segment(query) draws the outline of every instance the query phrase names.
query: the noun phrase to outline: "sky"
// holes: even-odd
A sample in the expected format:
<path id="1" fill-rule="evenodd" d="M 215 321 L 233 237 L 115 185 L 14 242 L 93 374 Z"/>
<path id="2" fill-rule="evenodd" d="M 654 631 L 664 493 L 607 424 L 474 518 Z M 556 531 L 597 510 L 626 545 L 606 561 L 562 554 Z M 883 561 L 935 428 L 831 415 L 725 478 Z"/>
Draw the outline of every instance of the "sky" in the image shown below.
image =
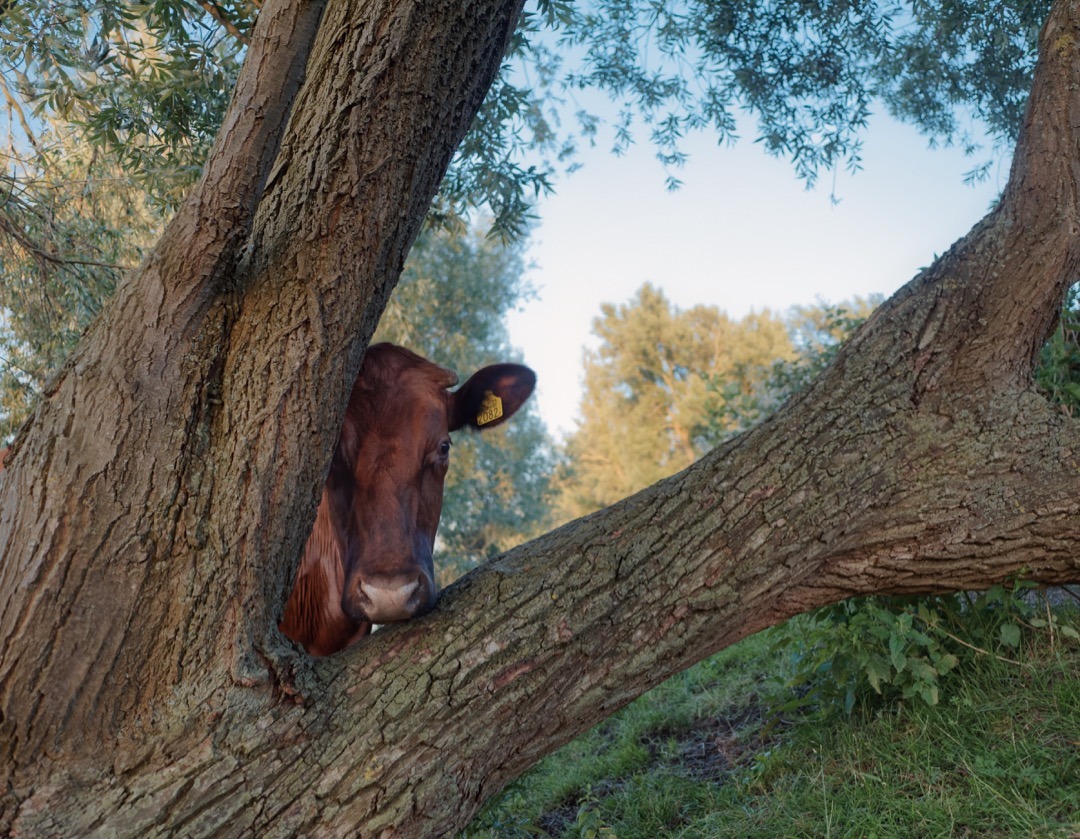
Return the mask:
<path id="1" fill-rule="evenodd" d="M 883 116 L 873 118 L 864 138 L 861 172 L 825 173 L 812 191 L 796 178 L 791 163 L 770 157 L 749 138 L 722 148 L 704 134 L 686 139 L 691 161 L 677 174 L 685 184 L 674 193 L 665 189 L 665 172 L 645 141 L 620 158 L 601 146 L 582 151 L 580 171 L 556 179 L 556 194 L 543 198 L 535 209 L 540 219 L 527 250 L 528 276 L 538 296 L 508 318 L 511 339 L 538 374 L 537 404 L 541 415 L 557 437 L 574 430 L 580 400 L 583 349 L 597 344 L 590 327 L 603 302 L 625 303 L 645 281 L 661 287 L 674 304 L 682 309 L 701 303 L 714 305 L 736 317 L 767 308 L 781 313 L 794 305 L 894 292 L 965 233 L 984 215 L 1007 180 L 1009 159 L 995 159 L 988 180 L 974 187 L 963 183 L 963 174 L 986 158 L 967 158 L 958 148 L 932 149 L 916 130 Z"/>

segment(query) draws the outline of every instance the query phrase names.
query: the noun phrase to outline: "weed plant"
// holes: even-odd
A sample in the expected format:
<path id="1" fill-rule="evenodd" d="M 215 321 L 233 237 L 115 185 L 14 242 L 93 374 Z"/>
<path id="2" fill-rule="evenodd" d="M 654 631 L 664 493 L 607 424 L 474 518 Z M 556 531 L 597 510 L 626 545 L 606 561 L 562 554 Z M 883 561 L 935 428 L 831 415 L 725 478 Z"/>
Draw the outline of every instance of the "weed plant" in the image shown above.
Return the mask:
<path id="1" fill-rule="evenodd" d="M 511 839 L 548 836 L 593 839 L 768 837 L 1076 837 L 1080 826 L 1080 610 L 1064 606 L 1053 609 L 1025 585 L 954 597 L 909 599 L 867 598 L 830 608 L 744 640 L 673 678 L 550 757 L 492 801 L 463 834 L 467 839 Z"/>

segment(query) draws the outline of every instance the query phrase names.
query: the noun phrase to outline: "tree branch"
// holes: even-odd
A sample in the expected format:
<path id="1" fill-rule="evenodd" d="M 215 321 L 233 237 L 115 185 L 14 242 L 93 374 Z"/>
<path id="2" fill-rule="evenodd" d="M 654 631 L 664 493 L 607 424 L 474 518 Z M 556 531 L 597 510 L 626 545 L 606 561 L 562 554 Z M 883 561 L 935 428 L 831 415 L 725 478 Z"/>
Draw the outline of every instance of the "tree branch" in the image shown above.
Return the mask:
<path id="1" fill-rule="evenodd" d="M 218 4 L 209 0 L 199 0 L 198 5 L 202 8 L 231 35 L 240 43 L 246 46 L 250 45 L 250 40 L 227 16 Z"/>
<path id="2" fill-rule="evenodd" d="M 985 395 L 996 390 L 1026 385 L 1041 347 L 1057 321 L 1066 289 L 1080 277 L 1080 167 L 1080 91 L 1075 82 L 1080 74 L 1080 5 L 1074 0 L 1056 1 L 1040 35 L 1038 64 L 1009 179 L 998 206 L 963 239 L 953 246 L 950 258 L 927 270 L 916 283 L 937 286 L 937 307 L 920 337 L 920 398 L 941 389 Z M 948 386 L 945 379 L 965 378 Z M 888 310 L 881 317 L 895 316 Z"/>
<path id="3" fill-rule="evenodd" d="M 182 677 L 184 637 L 203 594 L 193 579 L 199 562 L 177 561 L 179 543 L 202 538 L 193 524 L 189 531 L 180 513 L 186 508 L 197 516 L 200 506 L 187 500 L 206 497 L 205 450 L 196 431 L 216 405 L 215 377 L 229 318 L 228 286 L 250 230 L 254 211 L 284 130 L 322 10 L 322 2 L 267 2 L 232 102 L 202 178 L 141 267 L 126 278 L 62 370 L 46 388 L 33 419 L 12 445 L 0 490 L 0 707 L 6 725 L 9 766 L 33 759 L 48 739 L 54 752 L 86 747 L 96 732 L 116 729 L 140 698 L 150 719 L 155 695 L 170 693 Z M 220 673 L 231 652 L 214 643 L 218 624 L 206 645 L 192 650 L 194 672 Z M 181 693 L 197 705 L 215 688 L 210 680 Z M 125 672 L 123 697 L 111 693 L 109 670 L 114 666 Z M 128 711 L 104 708 L 117 701 Z"/>

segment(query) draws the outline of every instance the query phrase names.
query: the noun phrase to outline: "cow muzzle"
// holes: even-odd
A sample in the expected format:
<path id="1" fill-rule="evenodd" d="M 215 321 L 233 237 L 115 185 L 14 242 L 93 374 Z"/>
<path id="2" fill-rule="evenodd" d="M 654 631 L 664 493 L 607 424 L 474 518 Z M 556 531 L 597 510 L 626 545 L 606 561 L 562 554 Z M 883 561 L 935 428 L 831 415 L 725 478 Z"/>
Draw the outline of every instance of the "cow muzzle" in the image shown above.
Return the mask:
<path id="1" fill-rule="evenodd" d="M 425 614 L 433 607 L 435 598 L 434 585 L 423 573 L 408 576 L 378 577 L 360 580 L 352 603 L 347 604 L 355 608 L 346 611 L 360 611 L 367 621 L 374 624 L 400 622 Z"/>

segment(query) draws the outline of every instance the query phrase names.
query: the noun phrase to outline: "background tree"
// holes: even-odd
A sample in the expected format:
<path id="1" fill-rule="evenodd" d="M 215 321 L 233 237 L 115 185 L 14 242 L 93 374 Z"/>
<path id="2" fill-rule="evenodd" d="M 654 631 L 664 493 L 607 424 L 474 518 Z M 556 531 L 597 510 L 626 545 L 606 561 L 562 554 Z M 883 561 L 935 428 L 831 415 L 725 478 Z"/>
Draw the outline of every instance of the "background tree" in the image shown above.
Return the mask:
<path id="1" fill-rule="evenodd" d="M 77 137 L 69 131 L 55 145 L 56 159 L 33 175 L 0 176 L 0 188 L 5 191 L 0 203 L 0 442 L 6 442 L 28 416 L 49 378 L 54 374 L 115 287 L 122 272 L 136 265 L 143 251 L 160 233 L 162 219 L 142 188 L 111 157 L 79 143 Z"/>
<path id="2" fill-rule="evenodd" d="M 782 318 L 766 310 L 735 321 L 714 306 L 699 305 L 683 311 L 672 305 L 659 288 L 647 283 L 625 305 L 605 304 L 592 330 L 601 341 L 596 351 L 585 351 L 581 421 L 566 441 L 559 473 L 557 504 L 563 521 L 590 513 L 690 465 L 715 446 L 756 425 L 824 370 L 844 341 L 881 301 L 858 299 L 839 305 L 796 306 Z"/>
<path id="3" fill-rule="evenodd" d="M 748 386 L 715 378 L 709 385 L 723 398 L 711 400 L 707 406 L 710 432 L 715 442 L 719 443 L 758 424 L 805 387 L 829 365 L 842 345 L 867 318 L 881 301 L 880 295 L 867 299 L 859 298 L 836 305 L 823 302 L 813 306 L 794 306 L 783 318 L 793 350 L 792 356 L 774 362 L 770 369 Z"/>
<path id="4" fill-rule="evenodd" d="M 1031 369 L 1080 264 L 1077 172 L 1080 3 L 1058 1 L 1041 36 L 1040 59 L 1009 183 L 999 205 L 961 241 L 875 312 L 821 376 L 761 426 L 724 444 L 679 474 L 484 566 L 444 594 L 435 613 L 324 660 L 308 660 L 283 640 L 275 627 L 362 354 L 448 164 L 494 78 L 521 11 L 514 3 L 296 3 L 267 0 L 256 24 L 234 98 L 203 175 L 149 256 L 125 279 L 48 390 L 8 456 L 0 487 L 0 773 L 0 827 L 22 833 L 439 835 L 460 826 L 488 795 L 548 751 L 687 664 L 781 618 L 859 593 L 951 590 L 991 585 L 1023 570 L 1040 583 L 1066 582 L 1079 577 L 1077 425 L 1033 389 Z"/>
<path id="5" fill-rule="evenodd" d="M 601 342 L 595 351 L 586 351 L 584 359 L 584 391 L 580 405 L 581 421 L 566 442 L 560 483 L 559 508 L 564 521 L 592 512 L 694 463 L 716 442 L 709 420 L 711 406 L 749 392 L 775 362 L 794 355 L 787 332 L 780 318 L 765 310 L 734 321 L 714 306 L 698 305 L 684 311 L 674 307 L 659 288 L 645 283 L 627 304 L 605 304 L 592 329 Z M 715 387 L 716 381 L 724 382 L 725 395 Z"/>

